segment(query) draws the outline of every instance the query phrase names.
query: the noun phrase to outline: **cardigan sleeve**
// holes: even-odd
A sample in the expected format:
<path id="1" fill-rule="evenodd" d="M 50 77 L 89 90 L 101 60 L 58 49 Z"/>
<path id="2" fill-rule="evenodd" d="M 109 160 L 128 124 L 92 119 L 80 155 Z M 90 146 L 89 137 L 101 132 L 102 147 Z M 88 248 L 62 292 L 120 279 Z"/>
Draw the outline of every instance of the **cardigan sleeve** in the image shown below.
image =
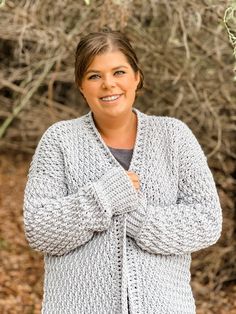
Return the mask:
<path id="1" fill-rule="evenodd" d="M 127 235 L 133 238 L 142 249 L 155 254 L 181 254 L 194 252 L 207 247 L 215 243 L 220 237 L 222 226 L 222 211 L 213 176 L 208 166 L 206 157 L 201 147 L 193 133 L 185 123 L 176 119 L 175 131 L 177 135 L 179 163 L 178 194 L 176 204 L 171 204 L 167 206 L 161 206 L 158 204 L 148 204 L 147 198 L 139 191 L 139 202 L 138 209 L 127 214 L 126 213 Z"/>
<path id="2" fill-rule="evenodd" d="M 137 193 L 125 172 L 121 168 L 113 167 L 104 174 L 95 182 L 90 182 L 84 186 L 79 187 L 75 194 L 68 195 L 68 191 L 64 165 L 63 155 L 60 145 L 61 142 L 60 135 L 55 122 L 44 134 L 39 142 L 31 162 L 24 194 L 23 213 L 24 228 L 25 234 L 30 246 L 35 250 L 54 255 L 62 255 L 84 244 L 91 239 L 95 231 L 100 232 L 109 228 L 112 216 L 126 213 L 137 208 Z"/>

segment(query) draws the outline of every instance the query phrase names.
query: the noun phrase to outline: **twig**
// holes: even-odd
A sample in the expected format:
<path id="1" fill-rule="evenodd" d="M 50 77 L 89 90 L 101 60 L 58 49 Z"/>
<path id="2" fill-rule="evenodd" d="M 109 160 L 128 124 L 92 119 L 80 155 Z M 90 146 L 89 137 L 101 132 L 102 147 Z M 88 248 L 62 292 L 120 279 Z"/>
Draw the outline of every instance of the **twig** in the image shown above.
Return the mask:
<path id="1" fill-rule="evenodd" d="M 55 60 L 46 63 L 43 73 L 40 75 L 35 85 L 29 91 L 22 100 L 19 105 L 18 105 L 14 108 L 12 113 L 10 117 L 7 118 L 3 123 L 0 128 L 0 138 L 2 138 L 5 133 L 7 129 L 14 119 L 19 113 L 27 104 L 30 99 L 34 94 L 37 90 L 53 66 L 55 62 Z"/>

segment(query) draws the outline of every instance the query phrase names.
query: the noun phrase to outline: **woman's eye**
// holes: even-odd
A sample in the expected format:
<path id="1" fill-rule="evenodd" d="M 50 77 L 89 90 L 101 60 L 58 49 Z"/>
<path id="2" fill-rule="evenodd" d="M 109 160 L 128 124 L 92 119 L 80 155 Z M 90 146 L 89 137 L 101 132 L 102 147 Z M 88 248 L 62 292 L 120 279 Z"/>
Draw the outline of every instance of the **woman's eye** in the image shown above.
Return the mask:
<path id="1" fill-rule="evenodd" d="M 100 76 L 97 74 L 95 75 L 93 75 L 88 78 L 88 79 L 92 79 L 92 80 Z M 118 74 L 118 75 L 126 73 L 124 71 L 120 70 L 118 71 L 116 71 L 115 74 L 119 73 Z"/>
<path id="2" fill-rule="evenodd" d="M 88 78 L 90 79 L 94 79 L 92 78 L 99 76 L 97 75 L 93 75 Z"/>
<path id="3" fill-rule="evenodd" d="M 116 71 L 115 73 L 119 73 L 124 74 L 125 72 L 121 70 L 120 71 Z"/>

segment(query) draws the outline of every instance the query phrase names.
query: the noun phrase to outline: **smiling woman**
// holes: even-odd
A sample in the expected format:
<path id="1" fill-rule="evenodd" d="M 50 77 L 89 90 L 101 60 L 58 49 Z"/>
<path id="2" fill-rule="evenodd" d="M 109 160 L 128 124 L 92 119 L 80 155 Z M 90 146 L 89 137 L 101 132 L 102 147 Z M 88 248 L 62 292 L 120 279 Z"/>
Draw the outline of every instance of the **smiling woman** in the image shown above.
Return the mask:
<path id="1" fill-rule="evenodd" d="M 220 236 L 222 221 L 221 208 L 214 180 L 203 151 L 196 138 L 187 125 L 176 118 L 148 115 L 133 107 L 137 92 L 143 85 L 143 76 L 135 53 L 126 36 L 118 31 L 108 30 L 89 34 L 81 38 L 76 50 L 75 63 L 75 81 L 90 109 L 88 114 L 74 119 L 56 122 L 44 133 L 38 145 L 31 163 L 24 198 L 24 221 L 26 236 L 32 248 L 41 251 L 45 254 L 45 275 L 42 314 L 75 314 L 150 314 L 154 313 L 173 314 L 195 314 L 195 305 L 190 284 L 190 273 L 191 253 L 214 244 Z"/>
<path id="2" fill-rule="evenodd" d="M 120 33 L 121 32 L 111 32 L 91 33 L 81 39 L 76 49 L 75 76 L 76 84 L 91 110 L 97 127 L 104 141 L 110 146 L 122 148 L 131 148 L 134 146 L 137 124 L 137 119 L 135 114 L 132 110 L 136 96 L 136 91 L 142 88 L 143 84 L 143 74 L 138 65 L 138 59 L 134 51 L 127 38 Z"/>

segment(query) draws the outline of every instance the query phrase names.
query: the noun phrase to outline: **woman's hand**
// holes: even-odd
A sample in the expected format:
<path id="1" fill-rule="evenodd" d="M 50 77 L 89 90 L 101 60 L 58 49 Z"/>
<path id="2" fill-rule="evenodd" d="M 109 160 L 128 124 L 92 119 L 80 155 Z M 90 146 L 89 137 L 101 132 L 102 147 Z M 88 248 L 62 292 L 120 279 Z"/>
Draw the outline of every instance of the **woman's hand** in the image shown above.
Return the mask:
<path id="1" fill-rule="evenodd" d="M 131 171 L 126 171 L 126 172 L 130 179 L 132 183 L 136 190 L 139 190 L 140 189 L 140 185 L 139 178 L 137 174 Z"/>

